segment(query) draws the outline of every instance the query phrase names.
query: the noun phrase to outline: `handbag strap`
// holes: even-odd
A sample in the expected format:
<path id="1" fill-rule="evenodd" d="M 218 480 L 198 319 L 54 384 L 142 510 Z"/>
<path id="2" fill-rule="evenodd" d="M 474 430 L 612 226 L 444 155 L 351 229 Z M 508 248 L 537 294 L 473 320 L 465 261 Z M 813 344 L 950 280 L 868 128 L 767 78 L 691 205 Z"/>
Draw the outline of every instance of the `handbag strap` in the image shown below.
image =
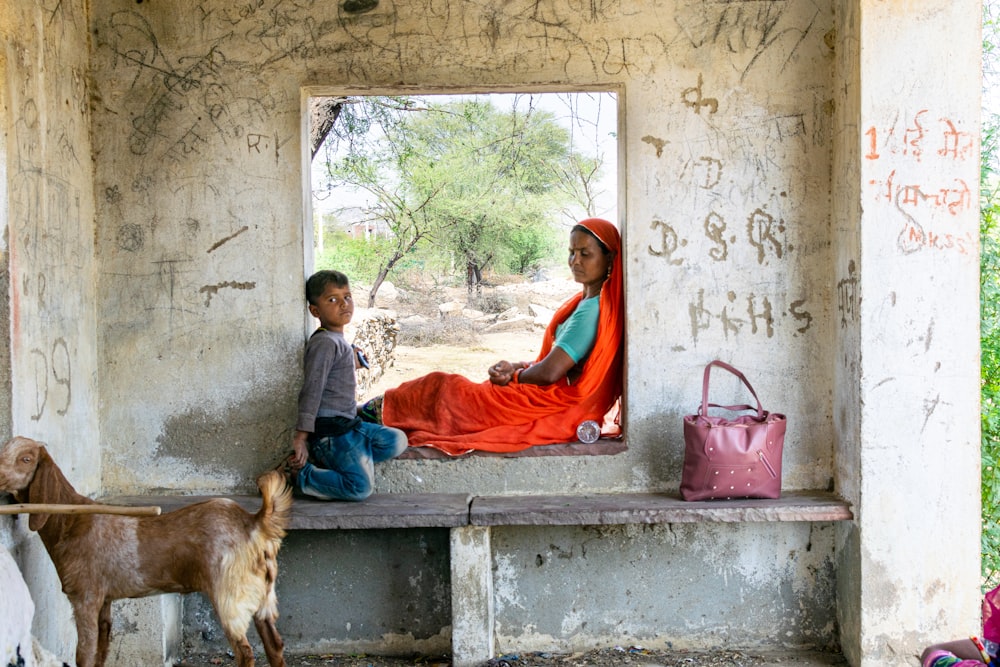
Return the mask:
<path id="1" fill-rule="evenodd" d="M 724 369 L 737 376 L 751 393 L 756 401 L 757 420 L 763 421 L 766 418 L 760 401 L 755 391 L 742 372 L 730 365 L 719 360 L 715 360 L 706 365 L 703 378 L 703 386 L 702 401 L 699 414 L 707 417 L 707 411 L 709 407 L 716 407 L 728 410 L 751 410 L 755 409 L 751 405 L 733 406 L 723 406 L 715 404 L 708 404 L 708 398 L 710 374 L 712 366 L 717 366 Z"/>

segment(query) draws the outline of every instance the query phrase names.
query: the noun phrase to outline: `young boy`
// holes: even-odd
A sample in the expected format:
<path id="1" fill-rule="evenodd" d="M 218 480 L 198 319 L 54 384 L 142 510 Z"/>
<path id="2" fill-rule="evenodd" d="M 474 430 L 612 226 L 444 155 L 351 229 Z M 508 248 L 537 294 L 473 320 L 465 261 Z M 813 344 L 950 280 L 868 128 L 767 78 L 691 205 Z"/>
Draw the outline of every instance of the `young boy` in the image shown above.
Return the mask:
<path id="1" fill-rule="evenodd" d="M 337 271 L 323 270 L 315 273 L 307 280 L 305 292 L 309 311 L 321 324 L 307 342 L 304 360 L 304 378 L 298 401 L 298 417 L 292 443 L 294 451 L 288 460 L 293 486 L 305 494 L 319 499 L 360 501 L 371 495 L 374 485 L 374 463 L 394 458 L 407 449 L 407 437 L 402 430 L 362 421 L 357 415 L 355 370 L 364 357 L 343 337 L 344 327 L 352 320 L 354 305 L 347 276 Z"/>

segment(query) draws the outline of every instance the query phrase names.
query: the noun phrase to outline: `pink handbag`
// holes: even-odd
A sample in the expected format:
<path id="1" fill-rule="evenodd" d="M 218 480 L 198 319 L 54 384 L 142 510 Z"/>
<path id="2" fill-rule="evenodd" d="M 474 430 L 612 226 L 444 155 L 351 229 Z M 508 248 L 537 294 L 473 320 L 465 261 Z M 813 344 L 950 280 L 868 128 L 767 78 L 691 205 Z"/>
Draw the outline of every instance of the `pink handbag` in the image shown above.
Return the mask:
<path id="1" fill-rule="evenodd" d="M 781 491 L 781 475 L 782 453 L 787 421 L 785 415 L 764 411 L 754 389 L 740 371 L 722 361 L 714 360 L 705 367 L 703 383 L 702 401 L 697 414 L 684 416 L 685 451 L 680 490 L 683 499 L 689 501 L 732 498 L 779 498 Z M 756 400 L 756 414 L 745 414 L 730 418 L 708 415 L 709 408 L 717 408 L 731 412 L 754 411 L 753 405 L 722 406 L 708 403 L 710 370 L 714 366 L 718 366 L 738 376 Z"/>

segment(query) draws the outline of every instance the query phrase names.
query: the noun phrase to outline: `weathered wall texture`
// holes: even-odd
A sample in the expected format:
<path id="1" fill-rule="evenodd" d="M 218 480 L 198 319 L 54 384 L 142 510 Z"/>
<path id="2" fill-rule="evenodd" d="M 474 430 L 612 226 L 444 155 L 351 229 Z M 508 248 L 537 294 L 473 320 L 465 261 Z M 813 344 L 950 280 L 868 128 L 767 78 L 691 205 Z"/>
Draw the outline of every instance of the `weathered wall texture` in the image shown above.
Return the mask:
<path id="1" fill-rule="evenodd" d="M 735 646 L 836 647 L 834 608 L 829 605 L 835 577 L 829 557 L 834 532 L 830 526 L 797 525 L 792 529 L 771 525 L 678 525 L 670 526 L 626 526 L 494 531 L 497 649 L 503 652 L 531 650 L 556 651 L 568 643 L 579 646 L 611 646 L 629 643 L 652 647 L 698 648 Z M 762 563 L 777 563 L 777 568 L 762 567 Z"/>
<path id="2" fill-rule="evenodd" d="M 407 529 L 376 531 L 293 531 L 283 543 L 277 591 L 279 598 L 279 628 L 290 650 L 299 653 L 347 652 L 380 655 L 442 655 L 451 652 L 451 596 L 449 562 L 449 532 L 443 529 Z M 187 597 L 184 606 L 184 645 L 193 651 L 224 650 L 227 645 L 209 601 L 201 595 Z M 249 639 L 255 647 L 260 642 L 251 630 Z"/>
<path id="3" fill-rule="evenodd" d="M 303 339 L 301 281 L 306 269 L 303 230 L 303 93 L 597 88 L 615 90 L 621 98 L 620 172 L 628 304 L 627 453 L 612 457 L 390 462 L 379 470 L 379 490 L 505 492 L 676 489 L 682 462 L 681 417 L 697 405 L 704 363 L 722 356 L 748 373 L 766 406 L 792 414 L 784 463 L 787 488 L 827 488 L 833 484 L 832 372 L 833 296 L 829 209 L 834 41 L 832 6 L 807 2 L 751 3 L 598 3 L 383 2 L 367 13 L 352 15 L 333 5 L 204 2 L 188 13 L 167 5 L 119 0 L 97 6 L 93 17 L 98 250 L 102 259 L 100 293 L 105 484 L 109 492 L 148 488 L 225 489 L 242 486 L 287 450 Z M 816 590 L 827 603 L 803 607 L 794 623 L 810 628 L 789 643 L 836 643 L 836 626 L 816 608 L 832 609 L 832 544 L 817 551 Z M 673 641 L 696 644 L 716 641 L 688 624 L 675 605 L 662 604 L 649 623 L 674 628 Z M 729 581 L 749 592 L 788 578 L 784 557 L 767 556 L 751 578 L 734 571 Z M 675 539 L 687 548 L 711 552 L 734 539 L 714 532 L 685 531 Z M 724 622 L 748 643 L 768 641 L 775 629 L 727 617 Z M 566 576 L 583 580 L 616 563 L 617 555 L 598 552 Z M 636 532 L 633 546 L 645 567 L 655 568 L 658 538 Z M 803 551 L 810 542 L 805 531 L 777 528 L 784 550 Z M 543 632 L 555 641 L 579 641 L 578 630 L 551 619 Z M 739 395 L 737 383 L 719 378 L 720 403 Z M 334 643 L 354 641 L 352 632 L 322 634 Z M 783 604 L 798 609 L 790 582 Z M 613 634 L 595 621 L 595 637 Z M 509 638 L 529 631 L 505 625 Z"/>
<path id="4" fill-rule="evenodd" d="M 829 211 L 832 9 L 809 2 L 751 3 L 736 10 L 727 3 L 660 3 L 638 9 L 621 2 L 594 3 L 584 13 L 572 2 L 536 6 L 505 3 L 380 3 L 374 10 L 354 17 L 333 6 L 203 3 L 193 12 L 121 0 L 96 7 L 93 25 L 95 45 L 98 229 L 101 275 L 103 430 L 110 435 L 105 480 L 110 490 L 152 487 L 225 488 L 239 485 L 286 449 L 302 338 L 303 223 L 302 90 L 424 90 L 604 87 L 622 92 L 622 197 L 627 253 L 629 357 L 644 359 L 628 366 L 629 454 L 613 459 L 586 459 L 555 463 L 573 474 L 512 476 L 510 464 L 499 460 L 438 467 L 415 484 L 407 463 L 392 464 L 381 477 L 386 490 L 428 490 L 468 486 L 484 492 L 533 488 L 668 488 L 676 486 L 681 464 L 680 417 L 698 401 L 701 367 L 713 357 L 724 356 L 749 373 L 766 404 L 792 413 L 785 473 L 788 487 L 827 487 L 832 479 L 831 365 L 832 301 Z M 553 462 L 521 463 L 527 473 Z M 736 385 L 720 382 L 720 391 L 736 392 Z"/>
<path id="5" fill-rule="evenodd" d="M 297 83 L 258 60 L 260 46 L 236 37 L 242 12 L 226 3 L 179 13 L 176 6 L 113 1 L 96 8 L 92 23 L 95 54 L 95 128 L 98 210 L 97 243 L 102 259 L 100 286 L 102 392 L 106 393 L 101 427 L 115 432 L 104 451 L 105 483 L 109 490 L 152 487 L 222 489 L 248 483 L 267 464 L 273 465 L 289 445 L 298 355 L 302 347 L 303 300 L 302 187 L 299 171 L 299 96 Z"/>
<path id="6" fill-rule="evenodd" d="M 790 415 L 784 470 L 785 488 L 836 488 L 854 503 L 858 519 L 847 526 L 693 526 L 619 530 L 497 531 L 498 644 L 573 648 L 628 632 L 638 642 L 690 645 L 842 642 L 854 665 L 900 664 L 925 641 L 974 627 L 977 535 L 976 179 L 979 4 L 973 0 L 721 1 L 690 0 L 509 2 L 498 0 L 380 0 L 369 12 L 349 13 L 342 2 L 107 2 L 5 3 L 0 9 L 5 232 L 9 278 L 10 430 L 48 440 L 69 478 L 85 492 L 250 490 L 252 478 L 288 451 L 306 322 L 301 293 L 309 258 L 303 117 L 308 94 L 608 89 L 620 96 L 620 224 L 625 240 L 627 305 L 626 452 L 617 456 L 389 462 L 379 468 L 379 491 L 574 492 L 677 489 L 682 455 L 681 417 L 697 406 L 704 363 L 719 356 L 746 371 L 766 406 Z M 433 646 L 446 635 L 444 597 L 421 598 L 424 626 L 381 627 L 370 633 L 344 622 L 289 645 L 333 648 L 387 641 L 393 650 Z M 356 551 L 331 539 L 326 551 L 294 535 L 282 558 L 304 566 L 285 570 L 279 582 L 283 616 L 290 623 L 318 601 L 298 577 L 322 581 Z M 48 643 L 66 643 L 66 611 L 37 540 L 3 522 L 0 537 L 17 543 Z M 392 572 L 411 557 L 377 535 L 360 536 L 374 572 Z M 535 607 L 526 622 L 517 605 L 557 590 L 568 606 Z M 439 551 L 426 548 L 427 576 L 446 576 Z M 718 380 L 719 403 L 741 395 L 735 382 Z M 383 619 L 399 591 L 374 592 Z M 751 603 L 768 621 L 733 613 Z M 600 582 L 592 599 L 581 582 Z"/>
<path id="7" fill-rule="evenodd" d="M 860 155 L 859 126 L 861 89 L 859 64 L 860 46 L 858 37 L 860 10 L 857 3 L 843 3 L 843 7 L 836 15 L 837 48 L 835 62 L 835 80 L 841 83 L 834 92 L 835 127 L 851 127 L 854 131 L 843 131 L 834 140 L 833 170 L 831 208 L 835 262 L 842 277 L 836 281 L 838 322 L 834 353 L 835 364 L 834 429 L 837 455 L 835 459 L 835 477 L 842 494 L 857 504 L 856 511 L 860 511 L 860 469 L 861 425 L 857 417 L 860 395 L 861 359 L 858 299 L 860 241 L 858 230 L 860 223 Z M 859 536 L 854 526 L 838 529 L 837 562 L 837 600 L 861 600 L 862 576 L 858 557 Z M 837 616 L 842 636 L 852 638 L 842 642 L 843 650 L 853 658 L 853 664 L 860 664 L 861 609 L 859 604 L 838 604 Z"/>
<path id="8" fill-rule="evenodd" d="M 97 301 L 90 101 L 90 71 L 87 2 L 75 1 L 56 3 L 5 3 L 0 10 L 0 147 L 0 212 L 4 229 L 2 282 L 7 297 L 2 308 L 4 350 L 0 355 L 0 438 L 13 432 L 45 440 L 68 477 L 84 494 L 100 489 L 100 435 L 98 415 Z M 44 646 L 61 655 L 71 656 L 76 637 L 69 620 L 69 606 L 38 538 L 28 536 L 24 521 L 0 516 L 0 540 L 9 545 L 31 589 L 36 611 L 36 634 Z"/>

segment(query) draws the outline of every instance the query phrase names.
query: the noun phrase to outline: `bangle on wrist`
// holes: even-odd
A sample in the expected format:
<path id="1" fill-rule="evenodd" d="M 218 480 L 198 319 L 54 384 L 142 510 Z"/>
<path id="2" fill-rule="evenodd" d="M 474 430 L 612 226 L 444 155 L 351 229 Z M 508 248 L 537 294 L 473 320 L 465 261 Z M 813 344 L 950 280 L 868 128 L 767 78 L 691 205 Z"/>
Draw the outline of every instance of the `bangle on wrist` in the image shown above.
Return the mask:
<path id="1" fill-rule="evenodd" d="M 514 371 L 512 375 L 511 382 L 516 384 L 520 382 L 519 380 L 519 376 L 524 369 L 523 368 L 519 368 Z"/>

